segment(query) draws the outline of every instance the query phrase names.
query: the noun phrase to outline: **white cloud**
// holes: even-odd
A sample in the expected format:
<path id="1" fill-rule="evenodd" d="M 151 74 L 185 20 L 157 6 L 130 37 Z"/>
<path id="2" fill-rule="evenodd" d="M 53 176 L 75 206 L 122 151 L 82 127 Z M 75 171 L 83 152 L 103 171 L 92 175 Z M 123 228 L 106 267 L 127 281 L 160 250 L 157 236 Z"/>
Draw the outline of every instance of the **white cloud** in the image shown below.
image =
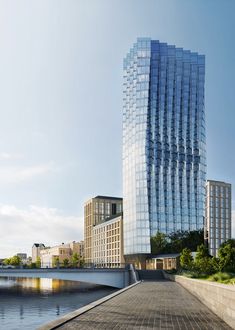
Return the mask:
<path id="1" fill-rule="evenodd" d="M 21 154 L 14 154 L 5 152 L 1 152 L 0 155 L 0 160 L 13 160 L 22 158 L 24 156 Z"/>
<path id="2" fill-rule="evenodd" d="M 13 255 L 19 252 L 26 252 L 31 255 L 31 248 L 33 243 L 37 242 L 52 246 L 64 242 L 83 239 L 83 218 L 81 217 L 69 215 L 64 215 L 60 210 L 53 208 L 45 208 L 33 205 L 28 207 L 27 209 L 20 209 L 13 205 L 0 205 L 0 258 Z"/>
<path id="3" fill-rule="evenodd" d="M 16 167 L 14 166 L 7 166 L 9 167 L 4 166 L 0 167 L 0 184 L 4 184 L 21 183 L 19 182 L 27 181 L 35 177 L 41 176 L 49 173 L 57 171 L 58 169 L 54 164 L 53 162 L 49 162 L 49 163 L 40 165 L 23 167 L 21 166 Z"/>

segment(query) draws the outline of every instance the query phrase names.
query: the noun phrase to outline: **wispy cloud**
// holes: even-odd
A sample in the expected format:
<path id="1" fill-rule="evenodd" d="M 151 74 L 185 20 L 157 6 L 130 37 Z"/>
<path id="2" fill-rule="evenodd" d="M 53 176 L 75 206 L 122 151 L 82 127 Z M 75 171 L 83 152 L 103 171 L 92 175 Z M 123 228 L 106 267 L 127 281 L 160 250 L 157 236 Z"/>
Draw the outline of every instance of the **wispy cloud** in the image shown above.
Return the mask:
<path id="1" fill-rule="evenodd" d="M 53 162 L 49 162 L 49 163 L 32 166 L 11 166 L 5 167 L 7 166 L 1 166 L 0 169 L 0 184 L 5 184 L 18 183 L 29 180 L 36 177 L 48 174 L 48 173 L 57 171 L 58 169 Z"/>
<path id="2" fill-rule="evenodd" d="M 51 246 L 64 242 L 83 239 L 83 218 L 76 216 L 63 214 L 61 211 L 55 208 L 48 208 L 32 205 L 25 209 L 20 209 L 13 205 L 0 205 L 0 243 L 1 247 L 0 252 L 0 257 L 5 257 L 16 254 L 18 252 L 26 252 L 31 254 L 31 248 L 34 242 L 41 242 Z"/>

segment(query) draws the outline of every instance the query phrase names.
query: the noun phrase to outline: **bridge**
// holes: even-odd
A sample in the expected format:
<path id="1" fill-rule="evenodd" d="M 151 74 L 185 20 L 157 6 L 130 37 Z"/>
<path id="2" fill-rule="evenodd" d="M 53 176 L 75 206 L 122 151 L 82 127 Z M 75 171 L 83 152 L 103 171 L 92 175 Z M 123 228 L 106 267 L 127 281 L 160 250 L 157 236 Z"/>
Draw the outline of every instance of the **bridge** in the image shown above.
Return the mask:
<path id="1" fill-rule="evenodd" d="M 131 266 L 124 268 L 114 268 L 110 269 L 106 268 L 86 269 L 59 269 L 55 268 L 35 269 L 0 269 L 0 277 L 31 278 L 46 278 L 62 280 L 68 280 L 75 281 L 86 282 L 99 285 L 104 285 L 113 287 L 118 288 L 123 288 L 136 281 L 135 272 Z"/>

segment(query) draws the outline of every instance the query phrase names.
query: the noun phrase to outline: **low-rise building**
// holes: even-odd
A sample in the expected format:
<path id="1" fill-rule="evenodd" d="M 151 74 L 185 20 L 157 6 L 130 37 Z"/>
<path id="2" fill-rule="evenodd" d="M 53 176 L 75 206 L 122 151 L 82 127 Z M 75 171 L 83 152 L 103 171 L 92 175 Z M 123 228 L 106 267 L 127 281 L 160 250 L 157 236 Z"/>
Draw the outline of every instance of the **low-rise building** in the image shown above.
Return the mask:
<path id="1" fill-rule="evenodd" d="M 38 257 L 40 257 L 40 251 L 44 249 L 45 249 L 45 245 L 42 243 L 34 243 L 32 249 L 32 262 L 34 263 L 36 262 Z"/>
<path id="2" fill-rule="evenodd" d="M 114 216 L 107 219 L 104 222 L 93 227 L 92 236 L 92 244 L 93 242 L 92 251 L 92 261 L 96 267 L 119 267 L 124 264 L 123 247 L 123 218 L 121 214 Z"/>
<path id="3" fill-rule="evenodd" d="M 70 260 L 71 256 L 71 249 L 69 245 L 68 244 L 64 244 L 62 243 L 61 245 L 53 247 L 48 247 L 40 251 L 40 254 L 41 268 L 50 268 L 55 267 L 61 263 L 62 264 L 64 260 L 65 259 L 66 259 Z"/>
<path id="4" fill-rule="evenodd" d="M 178 269 L 180 264 L 180 254 L 178 253 L 174 253 L 176 254 L 161 254 L 154 256 L 152 256 L 146 259 L 146 269 L 151 270 L 158 270 L 156 269 L 167 270 Z"/>
<path id="5" fill-rule="evenodd" d="M 82 260 L 84 256 L 84 245 L 83 241 L 79 242 L 77 242 L 73 241 L 73 242 L 65 244 L 63 243 L 60 245 L 52 247 L 45 248 L 40 251 L 41 268 L 53 268 L 53 267 L 65 265 L 65 259 L 68 266 L 72 261 L 72 257 L 76 252 L 80 260 Z"/>

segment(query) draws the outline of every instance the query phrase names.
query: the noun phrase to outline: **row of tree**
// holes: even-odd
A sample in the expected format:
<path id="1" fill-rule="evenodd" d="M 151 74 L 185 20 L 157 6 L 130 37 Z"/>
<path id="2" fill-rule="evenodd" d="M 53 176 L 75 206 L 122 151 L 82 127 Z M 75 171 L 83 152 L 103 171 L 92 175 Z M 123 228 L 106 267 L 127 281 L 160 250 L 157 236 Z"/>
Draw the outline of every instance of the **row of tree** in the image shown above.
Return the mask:
<path id="1" fill-rule="evenodd" d="M 77 268 L 75 267 L 83 268 L 85 263 L 84 258 L 79 256 L 78 253 L 73 253 L 71 257 L 71 259 L 65 258 L 60 264 L 59 257 L 55 257 L 53 261 L 53 267 L 57 267 L 70 268 Z"/>
<path id="2" fill-rule="evenodd" d="M 4 265 L 8 265 L 17 266 L 21 265 L 22 261 L 20 257 L 16 255 L 15 256 L 8 258 L 4 259 L 3 262 Z"/>
<path id="3" fill-rule="evenodd" d="M 73 253 L 70 259 L 67 258 L 60 262 L 59 257 L 55 257 L 53 260 L 52 267 L 61 267 L 68 268 L 72 267 L 73 268 L 80 267 L 84 267 L 84 258 L 81 257 L 77 254 L 79 253 Z M 4 259 L 3 264 L 4 262 L 4 265 L 18 266 L 22 266 L 22 261 L 20 257 L 16 255 L 12 257 Z M 31 262 L 26 265 L 23 265 L 25 267 L 32 268 L 40 268 L 41 266 L 41 261 L 40 257 L 37 257 L 36 262 Z"/>
<path id="4" fill-rule="evenodd" d="M 208 249 L 204 244 L 198 245 L 195 260 L 192 255 L 192 251 L 187 247 L 183 249 L 180 258 L 180 264 L 182 269 L 196 272 L 200 274 L 210 275 L 215 273 L 224 271 L 229 272 L 235 272 L 235 240 L 231 239 L 223 243 L 220 247 L 218 251 L 218 258 L 210 256 L 208 252 Z"/>
<path id="5" fill-rule="evenodd" d="M 169 253 L 181 253 L 181 252 L 184 248 L 188 248 L 192 251 L 196 251 L 197 247 L 198 246 L 204 243 L 204 232 L 205 231 L 201 230 L 193 231 L 177 231 L 172 233 L 168 235 L 165 234 L 160 232 L 157 232 L 155 236 L 151 237 L 151 250 L 152 254 Z"/>
<path id="6" fill-rule="evenodd" d="M 210 256 L 207 248 L 204 243 L 204 230 L 198 230 L 196 231 L 178 231 L 167 235 L 160 232 L 157 232 L 155 236 L 151 237 L 151 250 L 152 254 L 171 253 L 181 253 L 180 261 L 182 269 L 193 271 L 202 274 L 213 274 L 217 272 L 222 271 L 235 272 L 235 240 L 232 239 L 222 244 L 218 252 L 218 258 Z M 197 251 L 194 259 L 192 255 L 192 251 Z"/>

